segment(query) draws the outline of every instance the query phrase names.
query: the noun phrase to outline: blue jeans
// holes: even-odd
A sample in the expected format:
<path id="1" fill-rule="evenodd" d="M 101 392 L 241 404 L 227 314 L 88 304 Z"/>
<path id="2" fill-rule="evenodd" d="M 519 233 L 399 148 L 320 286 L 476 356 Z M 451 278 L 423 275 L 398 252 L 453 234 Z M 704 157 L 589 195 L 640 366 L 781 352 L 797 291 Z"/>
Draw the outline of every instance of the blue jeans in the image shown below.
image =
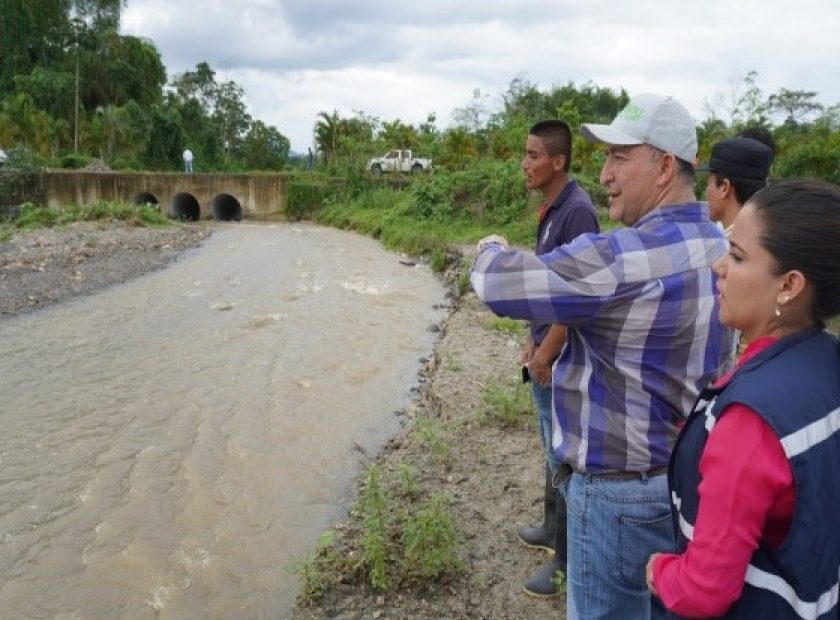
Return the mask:
<path id="1" fill-rule="evenodd" d="M 543 387 L 531 380 L 533 398 L 537 415 L 540 435 L 544 448 L 546 458 L 553 475 L 557 471 L 559 464 L 552 447 L 552 419 L 553 415 L 552 406 L 552 390 L 551 386 Z"/>
<path id="2" fill-rule="evenodd" d="M 574 472 L 559 489 L 566 496 L 568 521 L 567 619 L 572 620 L 609 619 L 628 620 L 664 617 L 664 610 L 659 602 L 652 599 L 645 582 L 645 567 L 651 553 L 675 551 L 666 475 L 620 480 L 600 478 Z"/>

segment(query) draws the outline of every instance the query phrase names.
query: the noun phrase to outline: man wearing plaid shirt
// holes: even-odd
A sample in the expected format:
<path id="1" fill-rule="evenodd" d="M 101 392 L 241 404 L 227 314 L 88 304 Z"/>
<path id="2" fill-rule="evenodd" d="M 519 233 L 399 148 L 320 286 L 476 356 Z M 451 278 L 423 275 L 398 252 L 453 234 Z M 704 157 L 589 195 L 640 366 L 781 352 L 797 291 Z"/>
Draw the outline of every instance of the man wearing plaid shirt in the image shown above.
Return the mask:
<path id="1" fill-rule="evenodd" d="M 585 234 L 541 257 L 508 249 L 506 240 L 493 234 L 481 241 L 471 280 L 476 293 L 496 314 L 533 321 L 568 325 L 567 345 L 553 369 L 554 449 L 558 459 L 574 471 L 561 486 L 568 504 L 567 618 L 644 618 L 661 616 L 662 608 L 651 600 L 645 584 L 644 564 L 652 551 L 673 546 L 666 469 L 678 427 L 702 387 L 723 370 L 731 352 L 732 334 L 719 324 L 713 262 L 727 250 L 721 230 L 709 220 L 708 209 L 695 199 L 693 187 L 697 143 L 694 123 L 683 106 L 670 97 L 646 94 L 633 98 L 610 125 L 582 125 L 581 132 L 588 141 L 606 143 L 607 153 L 600 180 L 609 192 L 609 217 L 627 226 L 607 234 Z"/>

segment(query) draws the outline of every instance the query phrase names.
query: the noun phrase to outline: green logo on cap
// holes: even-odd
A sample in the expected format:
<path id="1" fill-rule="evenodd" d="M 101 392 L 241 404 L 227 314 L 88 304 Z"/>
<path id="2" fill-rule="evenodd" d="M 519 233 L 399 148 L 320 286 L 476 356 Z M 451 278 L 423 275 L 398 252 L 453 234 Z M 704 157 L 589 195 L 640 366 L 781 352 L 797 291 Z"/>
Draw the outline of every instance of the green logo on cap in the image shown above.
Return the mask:
<path id="1" fill-rule="evenodd" d="M 644 109 L 637 105 L 631 103 L 626 106 L 618 115 L 630 121 L 638 121 L 642 117 L 644 113 Z"/>

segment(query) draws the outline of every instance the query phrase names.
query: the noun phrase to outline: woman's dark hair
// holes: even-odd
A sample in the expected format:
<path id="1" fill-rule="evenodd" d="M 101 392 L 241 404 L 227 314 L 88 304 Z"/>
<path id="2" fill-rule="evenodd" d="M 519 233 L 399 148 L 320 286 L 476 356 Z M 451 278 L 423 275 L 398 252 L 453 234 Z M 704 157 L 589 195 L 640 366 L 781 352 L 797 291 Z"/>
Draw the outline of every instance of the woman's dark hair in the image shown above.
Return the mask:
<path id="1" fill-rule="evenodd" d="M 816 323 L 822 327 L 828 318 L 840 313 L 840 187 L 819 181 L 797 180 L 774 183 L 753 195 L 748 202 L 754 207 L 762 225 L 761 245 L 773 256 L 778 268 L 777 275 L 792 270 L 802 271 L 813 291 L 813 302 L 812 313 Z"/>

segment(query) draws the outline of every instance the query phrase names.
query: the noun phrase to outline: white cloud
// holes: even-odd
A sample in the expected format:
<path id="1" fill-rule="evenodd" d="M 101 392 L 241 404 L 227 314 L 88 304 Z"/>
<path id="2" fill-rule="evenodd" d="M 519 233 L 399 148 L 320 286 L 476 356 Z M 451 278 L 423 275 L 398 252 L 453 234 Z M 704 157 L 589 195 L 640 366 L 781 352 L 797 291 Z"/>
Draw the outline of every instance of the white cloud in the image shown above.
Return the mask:
<path id="1" fill-rule="evenodd" d="M 783 87 L 817 91 L 823 103 L 840 102 L 840 74 L 835 67 L 840 54 L 840 5 L 834 0 L 815 0 L 795 6 L 780 0 L 709 0 L 703 4 L 646 0 L 622 3 L 611 0 L 486 0 L 480 4 L 463 0 L 428 0 L 421 2 L 314 0 L 178 0 L 129 0 L 123 19 L 123 32 L 150 38 L 160 51 L 170 76 L 206 61 L 223 80 L 232 79 L 244 87 L 252 116 L 273 125 L 290 138 L 293 149 L 304 152 L 310 143 L 317 112 L 337 110 L 344 115 L 358 109 L 384 120 L 419 122 L 435 111 L 441 126 L 447 126 L 454 108 L 466 104 L 477 87 L 483 94 L 500 95 L 514 76 L 523 75 L 542 88 L 571 81 L 580 84 L 591 80 L 600 86 L 671 94 L 682 101 L 698 119 L 704 116 L 703 102 L 728 92 L 730 82 L 755 69 L 765 96 Z"/>

